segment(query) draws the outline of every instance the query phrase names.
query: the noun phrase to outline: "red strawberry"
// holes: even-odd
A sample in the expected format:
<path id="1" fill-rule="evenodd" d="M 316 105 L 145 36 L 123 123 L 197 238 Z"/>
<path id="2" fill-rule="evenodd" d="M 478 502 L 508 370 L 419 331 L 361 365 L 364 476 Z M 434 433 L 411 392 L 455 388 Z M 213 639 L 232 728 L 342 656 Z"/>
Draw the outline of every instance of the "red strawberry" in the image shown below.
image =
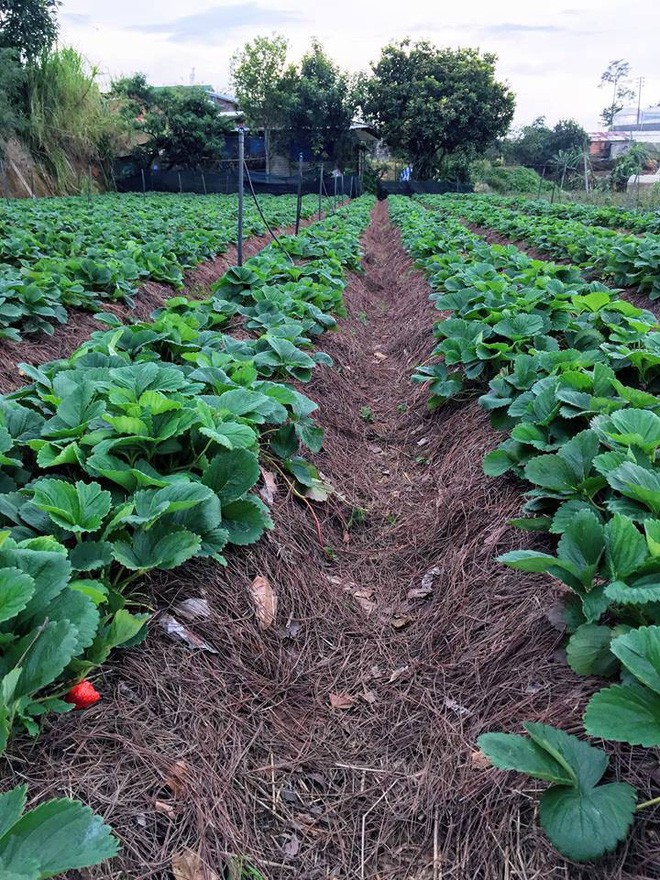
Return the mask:
<path id="1" fill-rule="evenodd" d="M 90 707 L 101 699 L 101 695 L 95 688 L 91 682 L 84 680 L 78 684 L 71 688 L 64 698 L 65 701 L 74 704 L 76 711 Z"/>

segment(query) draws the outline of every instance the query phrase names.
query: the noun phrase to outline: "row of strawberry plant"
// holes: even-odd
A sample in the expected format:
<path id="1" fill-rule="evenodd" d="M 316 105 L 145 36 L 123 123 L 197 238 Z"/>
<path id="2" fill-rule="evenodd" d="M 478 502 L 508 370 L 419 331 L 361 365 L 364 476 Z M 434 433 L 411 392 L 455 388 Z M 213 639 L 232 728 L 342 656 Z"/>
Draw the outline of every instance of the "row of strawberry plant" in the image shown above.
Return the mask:
<path id="1" fill-rule="evenodd" d="M 587 226 L 576 220 L 547 217 L 536 217 L 506 208 L 490 200 L 489 196 L 464 196 L 452 194 L 444 196 L 421 196 L 420 201 L 425 205 L 441 212 L 443 216 L 461 217 L 472 223 L 486 227 L 514 240 L 522 241 L 558 259 L 567 259 L 601 279 L 621 287 L 634 287 L 654 300 L 660 297 L 660 236 L 647 234 L 642 237 L 593 226 Z"/>
<path id="2" fill-rule="evenodd" d="M 660 746 L 660 474 L 656 457 L 660 444 L 660 331 L 652 315 L 616 298 L 616 292 L 584 280 L 574 268 L 534 260 L 510 246 L 489 246 L 451 217 L 444 220 L 405 200 L 391 200 L 392 217 L 401 229 L 404 243 L 429 275 L 437 308 L 451 315 L 435 324 L 440 364 L 419 369 L 414 380 L 429 383 L 434 407 L 460 392 L 465 379 L 491 380 L 480 400 L 495 427 L 509 437 L 484 459 L 484 472 L 492 477 L 510 471 L 528 484 L 522 517 L 513 522 L 522 529 L 546 532 L 548 544 L 558 538 L 555 551 L 518 550 L 503 555 L 499 561 L 518 570 L 546 573 L 564 584 L 568 664 L 578 674 L 619 679 L 591 696 L 584 715 L 585 732 L 596 738 L 650 747 Z M 488 732 L 479 738 L 480 749 L 501 769 L 517 770 L 552 784 L 540 797 L 540 821 L 558 851 L 576 861 L 588 861 L 614 849 L 630 830 L 635 811 L 657 801 L 636 804 L 636 790 L 626 782 L 601 782 L 609 763 L 606 752 L 550 725 L 525 723 L 526 736 Z"/>
<path id="3" fill-rule="evenodd" d="M 131 302 L 141 282 L 151 279 L 181 287 L 185 270 L 224 251 L 235 240 L 237 204 L 235 196 L 198 197 L 177 195 L 109 195 L 87 200 L 80 197 L 14 201 L 0 207 L 0 339 L 20 340 L 22 334 L 53 333 L 56 325 L 66 323 L 68 308 L 96 309 L 102 299 Z M 265 217 L 275 227 L 295 222 L 296 196 L 260 197 Z M 264 234 L 267 230 L 255 207 L 248 201 L 245 212 L 245 234 Z M 315 196 L 303 198 L 303 217 L 312 216 L 319 203 Z"/>
<path id="4" fill-rule="evenodd" d="M 32 383 L 0 399 L 0 577 L 7 586 L 0 598 L 0 750 L 16 724 L 35 734 L 39 717 L 46 711 L 68 711 L 72 706 L 63 700 L 70 687 L 106 660 L 113 647 L 137 644 L 146 634 L 146 616 L 126 609 L 126 587 L 152 569 L 174 569 L 195 556 L 224 561 L 225 547 L 251 544 L 273 525 L 268 510 L 253 489 L 260 477 L 260 460 L 267 459 L 302 493 L 318 498 L 326 489 L 315 469 L 300 454 L 300 447 L 319 450 L 323 435 L 311 416 L 317 406 L 288 380 L 307 381 L 315 365 L 332 363 L 323 353 L 313 351 L 313 339 L 336 323 L 331 313 L 341 314 L 346 269 L 359 267 L 359 235 L 368 222 L 371 201 L 358 200 L 278 247 L 271 247 L 221 278 L 211 299 L 195 303 L 176 296 L 146 322 L 122 325 L 108 315 L 109 329 L 97 332 L 69 358 L 38 367 L 21 365 Z M 249 333 L 238 338 L 223 331 L 233 322 Z"/>
<path id="5" fill-rule="evenodd" d="M 490 203 L 526 214 L 564 219 L 577 220 L 589 226 L 599 226 L 612 229 L 627 230 L 631 232 L 660 234 L 660 210 L 651 211 L 631 210 L 617 205 L 593 205 L 578 203 L 552 203 L 545 199 L 535 199 L 518 196 L 503 196 L 489 195 L 488 199 Z"/>

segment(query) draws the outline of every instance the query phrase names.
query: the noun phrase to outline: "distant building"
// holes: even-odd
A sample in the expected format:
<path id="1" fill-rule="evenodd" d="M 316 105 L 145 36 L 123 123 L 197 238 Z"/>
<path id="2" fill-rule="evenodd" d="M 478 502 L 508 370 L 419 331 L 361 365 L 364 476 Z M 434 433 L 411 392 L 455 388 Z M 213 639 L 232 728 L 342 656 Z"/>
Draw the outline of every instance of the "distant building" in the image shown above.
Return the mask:
<path id="1" fill-rule="evenodd" d="M 615 115 L 611 130 L 606 132 L 594 132 L 589 135 L 590 153 L 593 158 L 602 159 L 614 159 L 626 151 L 632 143 L 642 143 L 651 155 L 660 155 L 660 106 L 640 109 L 638 119 L 638 108 L 631 106 L 624 108 Z"/>

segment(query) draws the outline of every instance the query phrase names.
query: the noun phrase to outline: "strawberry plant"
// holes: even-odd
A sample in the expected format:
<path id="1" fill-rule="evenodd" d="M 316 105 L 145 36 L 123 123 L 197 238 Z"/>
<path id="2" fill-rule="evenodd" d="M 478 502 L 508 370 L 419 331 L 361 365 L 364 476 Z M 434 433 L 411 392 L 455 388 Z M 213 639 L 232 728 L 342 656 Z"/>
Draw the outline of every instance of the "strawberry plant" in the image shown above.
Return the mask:
<path id="1" fill-rule="evenodd" d="M 75 197 L 44 200 L 16 200 L 0 206 L 0 337 L 16 341 L 26 334 L 52 333 L 56 325 L 67 321 L 67 307 L 95 309 L 101 300 L 123 300 L 130 305 L 140 284 L 147 278 L 180 287 L 185 270 L 224 251 L 235 237 L 237 201 L 234 196 L 211 196 L 203 198 L 154 194 L 148 196 L 126 195 L 105 195 L 89 201 Z M 290 224 L 295 220 L 296 196 L 261 199 L 264 215 L 271 226 Z M 247 235 L 267 232 L 255 207 L 247 203 L 244 214 L 244 230 Z M 302 217 L 310 217 L 318 206 L 316 196 L 303 197 Z"/>
<path id="2" fill-rule="evenodd" d="M 44 802 L 26 812 L 26 786 L 22 785 L 0 794 L 0 876 L 19 880 L 46 880 L 70 870 L 90 867 L 116 855 L 118 848 L 117 842 L 99 816 L 79 802 L 64 798 Z"/>
<path id="3" fill-rule="evenodd" d="M 432 406 L 437 406 L 469 382 L 491 380 L 480 400 L 495 426 L 509 435 L 484 461 L 484 471 L 493 477 L 511 471 L 528 484 L 523 516 L 514 525 L 560 537 L 555 548 L 512 550 L 499 560 L 514 569 L 548 574 L 563 584 L 568 663 L 575 673 L 621 679 L 591 696 L 584 717 L 585 730 L 592 736 L 651 747 L 660 746 L 660 476 L 657 468 L 660 445 L 660 334 L 653 315 L 616 298 L 615 292 L 583 278 L 574 267 L 559 267 L 529 258 L 509 246 L 487 246 L 450 216 L 431 219 L 414 203 L 394 199 L 390 208 L 405 241 L 439 292 L 432 294 L 438 308 L 450 315 L 435 325 L 440 363 L 419 368 L 412 380 L 429 383 Z M 479 746 L 496 767 L 522 772 L 552 784 L 540 797 L 539 821 L 558 850 L 575 861 L 587 861 L 612 851 L 628 832 L 635 810 L 656 805 L 658 797 L 635 806 L 636 792 L 625 782 L 601 782 L 608 762 L 606 753 L 548 725 L 527 723 L 528 737 L 488 732 L 479 737 Z M 451 198 L 450 211 L 486 222 L 489 206 Z M 571 244 L 574 254 L 599 239 L 590 233 Z M 542 229 L 557 247 L 549 224 Z M 570 232 L 561 232 L 568 248 Z M 437 254 L 429 245 L 435 235 Z"/>
<path id="4" fill-rule="evenodd" d="M 288 381 L 307 382 L 315 366 L 332 361 L 313 349 L 313 337 L 334 323 L 325 310 L 341 311 L 345 267 L 359 260 L 358 234 L 368 222 L 371 199 L 353 203 L 300 235 L 296 248 L 314 255 L 294 268 L 281 248 L 268 249 L 240 269 L 230 270 L 225 292 L 226 314 L 218 310 L 217 294 L 202 302 L 174 298 L 156 313 L 154 320 L 122 325 L 113 317 L 70 357 L 37 367 L 22 365 L 31 383 L 0 399 L 0 576 L 9 587 L 0 604 L 0 749 L 4 749 L 14 726 L 36 735 L 38 719 L 48 710 L 64 712 L 81 703 L 76 688 L 117 647 L 134 645 L 146 635 L 146 615 L 128 613 L 125 606 L 127 587 L 151 570 L 176 568 L 195 556 L 224 563 L 227 547 L 252 544 L 273 524 L 268 509 L 254 490 L 260 475 L 260 458 L 264 456 L 299 496 L 323 501 L 331 490 L 301 453 L 302 446 L 318 452 L 323 434 L 312 418 L 317 405 Z M 239 314 L 245 318 L 260 317 L 252 335 L 238 339 L 225 332 L 227 321 Z M 296 286 L 291 278 L 308 279 Z"/>

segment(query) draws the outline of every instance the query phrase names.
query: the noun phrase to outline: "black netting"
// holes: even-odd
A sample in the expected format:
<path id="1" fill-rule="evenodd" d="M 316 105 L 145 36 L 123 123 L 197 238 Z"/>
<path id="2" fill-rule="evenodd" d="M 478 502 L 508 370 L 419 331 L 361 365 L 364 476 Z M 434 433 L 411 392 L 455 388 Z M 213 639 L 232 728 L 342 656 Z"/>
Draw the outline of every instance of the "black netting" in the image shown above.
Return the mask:
<path id="1" fill-rule="evenodd" d="M 142 191 L 175 193 L 179 192 L 200 194 L 211 193 L 229 194 L 238 192 L 238 173 L 236 168 L 218 171 L 147 171 L 116 177 L 116 189 L 121 192 L 138 192 Z M 266 174 L 262 172 L 250 171 L 252 183 L 256 194 L 293 194 L 297 192 L 298 180 L 297 176 L 283 177 Z M 361 193 L 360 179 L 355 175 L 345 175 L 337 178 L 336 191 L 338 195 L 356 196 Z M 318 175 L 304 175 L 302 186 L 302 194 L 313 194 L 319 192 L 319 179 Z M 324 175 L 323 182 L 325 194 L 335 195 L 335 179 L 330 175 Z M 243 183 L 248 190 L 247 176 Z"/>
<path id="2" fill-rule="evenodd" d="M 417 180 L 401 181 L 394 181 L 380 180 L 378 184 L 378 198 L 382 200 L 391 195 L 436 194 L 442 194 L 450 192 L 471 193 L 475 190 L 471 185 L 458 182 L 446 181 L 421 181 Z"/>

